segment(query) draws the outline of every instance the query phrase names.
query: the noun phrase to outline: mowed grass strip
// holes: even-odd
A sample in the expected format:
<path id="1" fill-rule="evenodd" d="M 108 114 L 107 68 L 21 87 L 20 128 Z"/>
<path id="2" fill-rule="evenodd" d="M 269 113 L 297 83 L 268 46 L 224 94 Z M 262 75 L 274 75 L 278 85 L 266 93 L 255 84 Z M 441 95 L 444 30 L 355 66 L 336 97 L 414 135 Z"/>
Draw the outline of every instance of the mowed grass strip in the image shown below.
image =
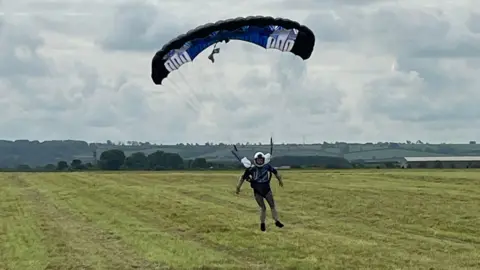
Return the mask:
<path id="1" fill-rule="evenodd" d="M 239 196 L 234 194 L 235 185 L 240 172 L 156 173 L 12 173 L 0 174 L 1 229 L 0 234 L 0 269 L 7 269 L 279 269 L 480 269 L 480 218 L 480 172 L 453 170 L 379 170 L 373 171 L 350 170 L 346 171 L 285 171 L 285 188 L 279 188 L 273 179 L 273 188 L 281 218 L 287 226 L 282 229 L 275 228 L 269 212 L 266 234 L 259 231 L 258 210 L 247 182 Z"/>

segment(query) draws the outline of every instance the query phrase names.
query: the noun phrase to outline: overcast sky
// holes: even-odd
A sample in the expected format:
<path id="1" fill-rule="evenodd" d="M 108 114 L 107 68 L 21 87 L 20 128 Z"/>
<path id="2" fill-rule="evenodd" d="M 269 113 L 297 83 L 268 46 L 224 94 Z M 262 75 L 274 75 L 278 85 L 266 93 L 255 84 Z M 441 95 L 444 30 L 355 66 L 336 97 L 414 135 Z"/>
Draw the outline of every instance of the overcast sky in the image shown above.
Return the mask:
<path id="1" fill-rule="evenodd" d="M 145 140 L 165 143 L 219 141 L 227 142 L 248 141 L 267 141 L 272 133 L 276 141 L 302 142 L 342 141 L 352 142 L 421 140 L 432 142 L 466 142 L 480 139 L 480 5 L 477 0 L 327 0 L 159 0 L 155 1 L 79 0 L 0 0 L 0 139 L 80 139 L 89 141 L 122 140 Z M 154 85 L 150 77 L 152 56 L 168 41 L 196 26 L 222 19 L 250 15 L 265 15 L 290 18 L 310 27 L 317 37 L 313 56 L 307 62 L 286 52 L 270 51 L 239 41 L 223 44 L 214 65 L 207 59 L 210 49 L 206 50 L 191 63 L 170 75 L 163 86 Z"/>

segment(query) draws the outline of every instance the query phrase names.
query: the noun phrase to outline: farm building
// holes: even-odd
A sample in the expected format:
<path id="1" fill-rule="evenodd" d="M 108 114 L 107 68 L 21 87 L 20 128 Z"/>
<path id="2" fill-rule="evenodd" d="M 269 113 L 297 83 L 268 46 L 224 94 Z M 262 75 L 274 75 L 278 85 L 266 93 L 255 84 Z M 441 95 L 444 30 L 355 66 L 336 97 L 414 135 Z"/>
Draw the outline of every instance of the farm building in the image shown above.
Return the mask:
<path id="1" fill-rule="evenodd" d="M 400 162 L 402 168 L 480 168 L 480 156 L 438 156 L 436 157 L 404 157 L 404 160 Z"/>
<path id="2" fill-rule="evenodd" d="M 354 167 L 367 168 L 386 168 L 401 167 L 401 163 L 405 161 L 403 157 L 393 157 L 395 158 L 369 159 L 350 160 L 350 162 Z"/>

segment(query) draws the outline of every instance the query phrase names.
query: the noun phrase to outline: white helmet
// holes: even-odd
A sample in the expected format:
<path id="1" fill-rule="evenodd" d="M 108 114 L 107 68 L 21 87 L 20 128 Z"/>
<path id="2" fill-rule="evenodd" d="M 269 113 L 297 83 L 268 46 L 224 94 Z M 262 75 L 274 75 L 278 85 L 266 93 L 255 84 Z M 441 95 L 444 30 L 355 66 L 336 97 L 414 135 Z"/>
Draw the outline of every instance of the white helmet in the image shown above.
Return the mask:
<path id="1" fill-rule="evenodd" d="M 261 167 L 266 164 L 265 160 L 266 162 L 265 156 L 262 152 L 258 152 L 256 153 L 255 154 L 253 160 L 254 165 L 258 167 Z M 257 163 L 257 159 L 261 159 L 264 160 L 260 163 Z"/>

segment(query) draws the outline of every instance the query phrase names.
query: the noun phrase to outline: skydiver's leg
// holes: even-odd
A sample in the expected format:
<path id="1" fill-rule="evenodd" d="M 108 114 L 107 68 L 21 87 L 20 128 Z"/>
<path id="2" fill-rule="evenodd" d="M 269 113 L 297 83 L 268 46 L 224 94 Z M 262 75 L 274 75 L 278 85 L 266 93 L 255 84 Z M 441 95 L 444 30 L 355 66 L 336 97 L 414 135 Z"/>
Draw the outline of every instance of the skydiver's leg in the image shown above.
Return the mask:
<path id="1" fill-rule="evenodd" d="M 265 197 L 265 198 L 271 209 L 272 215 L 272 217 L 275 221 L 275 225 L 280 228 L 281 228 L 284 226 L 279 220 L 277 209 L 276 209 L 272 191 L 270 191 Z"/>
<path id="2" fill-rule="evenodd" d="M 256 192 L 254 192 L 254 197 L 260 209 L 260 220 L 261 230 L 264 231 L 266 230 L 265 222 L 266 220 L 266 205 L 265 205 L 263 196 Z"/>

